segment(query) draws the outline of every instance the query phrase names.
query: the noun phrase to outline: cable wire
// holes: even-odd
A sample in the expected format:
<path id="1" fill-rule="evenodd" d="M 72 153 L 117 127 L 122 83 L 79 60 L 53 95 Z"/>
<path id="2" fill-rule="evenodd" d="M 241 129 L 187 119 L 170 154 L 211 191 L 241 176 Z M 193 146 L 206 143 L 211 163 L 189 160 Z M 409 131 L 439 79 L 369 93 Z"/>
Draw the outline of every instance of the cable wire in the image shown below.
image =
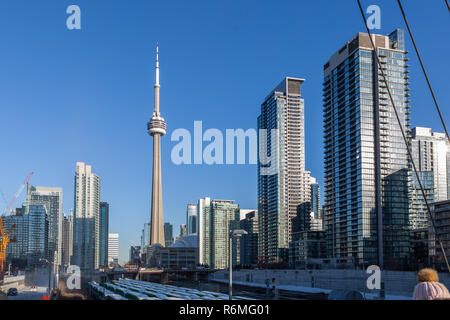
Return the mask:
<path id="1" fill-rule="evenodd" d="M 372 46 L 373 47 L 378 66 L 387 89 L 397 121 L 401 131 L 403 139 L 407 149 L 409 158 L 413 167 L 422 195 L 424 199 L 436 238 L 436 240 L 439 244 L 447 267 L 450 274 L 450 267 L 444 248 L 437 232 L 434 218 L 431 212 L 431 209 L 429 204 L 422 184 L 415 164 L 413 159 L 408 140 L 403 127 L 396 107 L 393 99 L 387 79 L 380 61 L 379 55 L 373 40 L 372 35 L 368 26 L 367 23 L 364 12 L 361 5 L 360 0 L 357 0 L 358 5 Z"/>
<path id="2" fill-rule="evenodd" d="M 420 54 L 413 35 L 408 21 L 402 5 L 400 0 L 397 0 L 400 9 L 407 28 L 413 44 L 418 58 L 422 69 L 426 79 L 427 83 L 435 104 L 438 113 L 442 124 L 444 128 L 447 138 L 450 143 L 450 137 L 443 117 L 440 109 L 433 89 L 432 88 L 429 78 L 426 71 Z M 446 0 L 447 6 L 449 5 L 447 0 Z"/>

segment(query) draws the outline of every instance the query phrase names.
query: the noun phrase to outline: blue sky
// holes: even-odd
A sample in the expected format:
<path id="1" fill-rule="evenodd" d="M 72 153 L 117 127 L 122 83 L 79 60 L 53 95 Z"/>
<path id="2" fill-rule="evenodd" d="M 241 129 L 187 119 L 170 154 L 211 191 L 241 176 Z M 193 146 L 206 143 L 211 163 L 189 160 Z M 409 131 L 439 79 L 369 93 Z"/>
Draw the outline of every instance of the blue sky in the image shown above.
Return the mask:
<path id="1" fill-rule="evenodd" d="M 162 139 L 164 220 L 174 223 L 174 233 L 178 235 L 180 223 L 185 223 L 186 204 L 202 197 L 233 199 L 243 208 L 257 208 L 256 165 L 187 165 L 175 166 L 170 159 L 171 148 L 177 143 L 170 141 L 170 133 L 177 128 L 192 130 L 194 120 L 202 120 L 204 129 L 255 128 L 260 105 L 266 95 L 286 76 L 306 78 L 302 92 L 305 100 L 306 150 L 306 166 L 322 185 L 323 178 L 322 129 L 322 97 L 323 65 L 334 52 L 364 27 L 355 0 L 337 1 L 324 0 L 308 1 L 123 1 L 51 0 L 41 1 L 5 0 L 0 3 L 0 32 L 2 43 L 0 54 L 0 114 L 1 124 L 0 190 L 9 201 L 30 170 L 36 172 L 31 181 L 35 185 L 63 187 L 65 214 L 73 207 L 73 179 L 76 160 L 91 164 L 102 181 L 101 201 L 110 202 L 110 232 L 120 232 L 121 261 L 127 259 L 130 245 L 139 243 L 141 229 L 150 216 L 152 140 L 146 133 L 146 124 L 153 111 L 154 56 L 156 40 L 160 45 L 161 83 L 161 111 L 168 124 L 168 135 Z M 449 117 L 448 50 L 449 17 L 444 1 L 433 1 L 424 6 L 419 0 L 403 2 L 446 121 Z M 407 47 L 410 52 L 411 75 L 412 125 L 430 126 L 437 131 L 443 131 L 408 37 Z M 381 6 L 382 29 L 377 33 L 386 34 L 398 27 L 405 28 L 396 1 L 362 1 L 365 8 L 374 3 Z M 70 31 L 66 28 L 66 9 L 71 3 L 81 6 L 82 29 Z M 1 208 L 7 205 L 0 197 Z M 16 206 L 24 199 L 23 193 Z"/>

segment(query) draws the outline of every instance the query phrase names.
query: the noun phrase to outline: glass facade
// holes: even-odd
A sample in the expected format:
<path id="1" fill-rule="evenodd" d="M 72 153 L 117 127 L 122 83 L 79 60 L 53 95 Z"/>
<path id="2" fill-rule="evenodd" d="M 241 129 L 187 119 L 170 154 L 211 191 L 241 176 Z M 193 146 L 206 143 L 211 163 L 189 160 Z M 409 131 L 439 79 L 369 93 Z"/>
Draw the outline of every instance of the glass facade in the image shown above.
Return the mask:
<path id="1" fill-rule="evenodd" d="M 186 224 L 187 222 L 187 235 L 197 234 L 197 228 L 198 230 L 197 223 L 197 213 L 198 209 L 196 204 L 188 204 L 187 207 Z"/>
<path id="2" fill-rule="evenodd" d="M 56 260 L 58 264 L 61 264 L 62 258 L 62 230 L 63 224 L 62 201 L 62 188 L 38 187 L 28 185 L 27 190 L 27 201 L 30 205 L 37 204 L 43 204 L 46 208 L 48 216 L 49 229 L 48 232 L 48 253 L 47 255 L 50 261 Z M 54 257 L 56 251 L 58 256 Z"/>
<path id="3" fill-rule="evenodd" d="M 26 208 L 26 212 L 28 216 L 28 242 L 27 265 L 36 265 L 42 263 L 39 259 L 48 259 L 48 246 L 49 224 L 48 218 L 47 211 L 45 204 L 39 205 L 28 205 Z"/>
<path id="4" fill-rule="evenodd" d="M 324 67 L 324 82 L 323 87 L 324 107 L 325 187 L 325 221 L 328 239 L 328 253 L 330 257 L 347 258 L 356 263 L 364 263 L 381 264 L 388 268 L 397 268 L 404 264 L 408 257 L 409 235 L 408 231 L 409 215 L 409 163 L 407 152 L 390 99 L 367 34 L 360 33 L 336 53 Z M 388 36 L 374 35 L 374 39 L 385 75 L 403 127 L 408 133 L 409 129 L 409 97 L 407 61 L 402 30 L 396 30 Z"/>
<path id="5" fill-rule="evenodd" d="M 109 204 L 106 202 L 100 202 L 99 221 L 99 244 L 98 255 L 99 267 L 103 267 L 108 266 L 108 244 L 109 222 Z"/>
<path id="6" fill-rule="evenodd" d="M 199 206 L 202 210 L 201 224 L 199 241 L 199 252 L 202 256 L 200 263 L 205 264 L 214 269 L 226 269 L 229 265 L 229 234 L 230 230 L 239 229 L 240 214 L 239 205 L 230 200 L 217 200 L 209 201 L 209 198 L 199 200 Z M 233 237 L 233 264 L 237 264 L 238 259 L 237 254 L 237 239 Z"/>

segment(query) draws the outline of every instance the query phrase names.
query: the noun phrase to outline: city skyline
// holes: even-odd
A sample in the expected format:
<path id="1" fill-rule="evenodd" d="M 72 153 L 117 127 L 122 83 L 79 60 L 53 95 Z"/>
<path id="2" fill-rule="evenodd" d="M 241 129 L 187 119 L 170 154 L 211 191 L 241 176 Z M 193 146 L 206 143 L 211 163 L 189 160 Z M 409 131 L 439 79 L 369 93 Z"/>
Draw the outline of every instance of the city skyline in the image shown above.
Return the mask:
<path id="1" fill-rule="evenodd" d="M 268 48 L 255 61 L 251 61 L 249 44 L 232 29 L 224 44 L 214 42 L 209 51 L 213 58 L 206 58 L 202 50 L 206 44 L 199 40 L 211 39 L 210 34 L 202 32 L 197 24 L 190 37 L 183 42 L 183 56 L 176 53 L 180 48 L 173 38 L 174 30 L 166 33 L 145 28 L 129 27 L 125 31 L 113 30 L 125 38 L 128 32 L 139 31 L 141 37 L 150 33 L 151 37 L 135 48 L 138 62 L 134 63 L 127 61 L 119 68 L 128 82 L 135 73 L 139 76 L 124 88 L 129 91 L 134 84 L 136 88 L 128 94 L 112 94 L 119 80 L 114 77 L 93 91 L 73 80 L 67 80 L 76 90 L 72 93 L 64 90 L 60 93 L 40 94 L 35 90 L 43 89 L 42 84 L 25 82 L 21 87 L 30 92 L 34 100 L 42 101 L 42 105 L 23 98 L 13 99 L 19 92 L 12 87 L 20 77 L 26 78 L 28 72 L 22 68 L 49 48 L 37 48 L 36 56 L 30 56 L 25 49 L 21 55 L 24 66 L 5 66 L 6 71 L 16 71 L 11 79 L 0 77 L 0 83 L 6 87 L 8 92 L 0 101 L 11 108 L 2 111 L 2 118 L 14 120 L 1 129 L 3 134 L 17 137 L 17 146 L 6 141 L 6 149 L 15 154 L 22 154 L 24 148 L 33 153 L 33 158 L 1 159 L 0 190 L 8 197 L 12 195 L 27 172 L 35 169 L 36 173 L 30 184 L 63 188 L 63 212 L 67 214 L 73 206 L 73 166 L 78 161 L 90 162 L 102 179 L 102 198 L 111 204 L 110 232 L 121 233 L 121 251 L 126 256 L 130 245 L 139 245 L 140 227 L 148 221 L 151 168 L 147 163 L 151 156 L 151 143 L 142 131 L 152 96 L 151 84 L 152 65 L 147 62 L 157 38 L 164 45 L 165 89 L 166 116 L 171 122 L 171 128 L 191 128 L 194 120 L 202 119 L 208 128 L 256 128 L 255 120 L 262 99 L 286 74 L 307 78 L 302 94 L 306 101 L 306 167 L 323 187 L 323 160 L 322 135 L 316 127 L 322 125 L 321 90 L 323 64 L 336 49 L 357 32 L 364 31 L 353 4 L 340 8 L 327 2 L 327 6 L 337 11 L 337 17 L 347 9 L 351 18 L 359 22 L 351 24 L 344 21 L 338 27 L 338 36 L 330 36 L 311 42 L 314 46 L 306 51 L 299 40 L 288 53 Z M 205 197 L 233 199 L 243 207 L 256 208 L 256 166 L 175 166 L 170 161 L 170 151 L 173 144 L 168 137 L 163 143 L 164 197 L 166 222 L 174 224 L 176 230 L 185 219 L 186 205 L 190 200 Z M 427 65 L 441 103 L 449 100 L 449 93 L 445 91 L 445 73 L 437 63 L 443 59 L 433 50 L 426 47 L 443 34 L 441 29 L 434 30 L 432 21 L 421 22 L 419 13 L 436 12 L 435 8 L 414 10 L 415 4 L 410 3 L 411 18 L 416 22 L 417 36 L 422 45 Z M 414 57 L 411 53 L 412 126 L 431 127 L 434 132 L 442 132 L 437 117 L 426 112 L 432 103 Z M 240 100 L 230 99 L 218 103 L 212 115 L 207 115 L 214 97 L 222 93 L 206 83 L 208 102 L 200 101 L 193 95 L 194 83 L 199 84 L 212 65 L 225 77 L 219 86 L 237 94 Z M 53 157 L 41 156 L 38 149 L 25 140 L 29 137 L 16 129 L 18 121 L 29 124 L 41 141 L 53 135 L 52 128 L 62 133 L 57 142 L 62 146 L 64 156 L 51 152 Z M 84 50 L 77 52 L 98 61 L 99 56 L 87 49 L 98 36 L 96 29 L 102 28 L 101 22 L 92 20 L 94 25 L 88 26 L 81 33 L 89 37 L 90 41 L 82 40 L 80 35 L 72 35 L 63 30 L 55 34 L 63 43 L 81 45 Z M 74 53 L 59 48 L 57 52 L 57 67 L 70 73 L 75 71 L 71 66 L 87 71 L 88 65 L 77 64 Z M 103 114 L 105 122 L 118 125 L 123 121 L 137 128 L 122 137 L 101 123 Z M 256 13 L 251 16 L 255 26 L 248 25 L 241 15 L 231 22 L 246 34 L 255 34 L 254 28 L 259 26 Z M 268 66 L 250 86 L 239 88 L 245 84 L 234 75 L 253 73 L 259 65 Z M 400 25 L 393 24 L 387 5 L 382 5 L 383 29 L 374 33 L 386 34 Z M 110 54 L 97 73 L 113 67 L 123 50 Z M 198 186 L 189 191 L 179 183 L 180 175 L 184 181 L 197 178 Z M 126 14 L 128 19 L 139 15 L 136 11 L 147 11 L 146 5 L 140 4 Z M 16 26 L 26 40 L 34 35 L 34 31 L 26 31 L 26 26 Z M 87 111 L 92 112 L 92 118 L 79 121 L 77 115 Z M 84 126 L 90 129 L 96 128 L 98 137 L 78 130 Z M 232 176 L 244 179 L 243 186 L 235 189 Z M 248 41 L 253 45 L 260 45 L 267 39 L 257 37 Z M 194 60 L 195 70 L 183 64 L 186 57 Z M 276 34 L 280 28 L 271 23 L 273 30 L 263 29 L 268 35 Z M 322 20 L 317 23 L 307 19 L 310 28 L 329 23 Z M 102 6 L 84 3 L 83 10 L 89 11 Z M 232 55 L 235 42 L 244 50 L 238 55 Z M 126 160 L 134 170 L 118 171 Z M 56 24 L 58 17 L 49 9 L 49 21 Z M 187 103 L 192 113 L 185 115 L 176 115 L 185 108 Z M 107 50 L 116 48 L 115 43 L 106 38 Z M 64 76 L 54 69 L 50 72 L 56 80 Z M 222 187 L 214 186 L 214 179 L 224 178 Z M 301 4 L 303 9 L 318 10 L 318 6 Z M 116 17 L 121 6 L 114 3 L 113 13 Z M 1 20 L 13 24 L 14 14 Z M 48 39 L 43 39 L 42 46 L 55 45 Z M 300 29 L 303 22 L 288 22 Z M 82 150 L 84 138 L 92 142 Z M 131 128 L 118 126 L 121 134 Z M 13 42 L 24 49 L 29 47 L 21 42 Z M 123 117 L 123 110 L 129 110 L 129 117 Z M 238 120 L 232 111 L 242 112 Z M 130 222 L 124 227 L 121 222 L 125 218 Z M 220 5 L 209 4 L 214 9 L 221 9 Z M 78 132 L 83 139 L 79 140 L 73 132 Z M 99 15 L 100 21 L 105 22 L 106 16 Z M 148 21 L 153 27 L 160 21 Z M 85 79 L 75 72 L 77 80 Z M 107 149 L 120 149 L 119 154 Z M 94 77 L 93 81 L 100 81 L 104 78 Z M 183 81 L 185 88 L 181 87 L 177 81 Z M 43 69 L 37 68 L 37 74 L 42 74 Z M 11 7 L 21 7 L 20 1 Z M 449 44 L 443 43 L 443 53 Z M 105 77 L 114 75 L 107 70 Z M 196 38 L 195 44 L 186 43 Z M 212 31 L 221 32 L 220 26 Z M 46 80 L 52 83 L 52 78 L 47 76 Z M 88 81 L 94 89 L 96 83 Z M 176 99 L 177 95 L 189 98 Z M 426 34 L 437 31 L 428 38 Z M 132 191 L 123 191 L 124 186 Z M 53 127 L 48 121 L 56 122 Z M 126 145 L 132 140 L 132 147 Z M 87 102 L 92 98 L 96 103 Z M 125 71 L 129 66 L 132 72 Z"/>

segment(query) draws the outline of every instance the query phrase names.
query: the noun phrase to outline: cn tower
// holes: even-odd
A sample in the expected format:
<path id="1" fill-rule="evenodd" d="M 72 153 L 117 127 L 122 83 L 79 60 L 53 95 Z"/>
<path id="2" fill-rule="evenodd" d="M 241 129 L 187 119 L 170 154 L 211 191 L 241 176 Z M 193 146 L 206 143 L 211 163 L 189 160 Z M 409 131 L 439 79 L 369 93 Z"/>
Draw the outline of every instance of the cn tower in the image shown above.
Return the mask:
<path id="1" fill-rule="evenodd" d="M 153 167 L 152 190 L 151 216 L 150 245 L 160 244 L 165 247 L 164 229 L 163 224 L 162 190 L 161 169 L 161 146 L 160 141 L 162 136 L 166 135 L 166 121 L 160 116 L 159 101 L 159 92 L 160 88 L 159 79 L 159 67 L 158 44 L 157 42 L 156 51 L 156 55 L 155 86 L 154 84 L 155 96 L 154 111 L 151 119 L 147 124 L 148 134 L 153 137 Z"/>

